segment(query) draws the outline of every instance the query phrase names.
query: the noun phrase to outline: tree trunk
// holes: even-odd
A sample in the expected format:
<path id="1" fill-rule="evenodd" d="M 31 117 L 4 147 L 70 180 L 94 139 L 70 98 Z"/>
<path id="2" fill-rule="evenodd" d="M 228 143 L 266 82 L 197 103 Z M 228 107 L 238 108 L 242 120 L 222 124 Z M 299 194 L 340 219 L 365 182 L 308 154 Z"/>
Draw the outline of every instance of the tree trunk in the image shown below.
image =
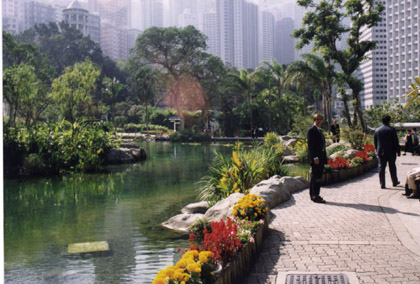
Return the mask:
<path id="1" fill-rule="evenodd" d="M 271 89 L 269 89 L 269 101 L 268 99 L 269 105 L 269 130 L 271 133 L 272 129 L 272 118 L 271 103 Z"/>
<path id="2" fill-rule="evenodd" d="M 352 123 L 349 110 L 347 98 L 347 94 L 346 94 L 344 89 L 341 90 L 342 99 L 344 107 L 344 116 L 346 117 L 347 121 L 348 124 L 351 129 L 352 127 Z"/>
<path id="3" fill-rule="evenodd" d="M 149 120 L 148 105 L 150 103 L 146 102 L 146 107 L 145 105 L 146 109 L 146 130 L 149 131 Z"/>
<path id="4" fill-rule="evenodd" d="M 253 115 L 252 100 L 252 94 L 250 93 L 248 94 L 249 98 L 249 104 L 250 116 L 251 132 L 253 128 Z"/>

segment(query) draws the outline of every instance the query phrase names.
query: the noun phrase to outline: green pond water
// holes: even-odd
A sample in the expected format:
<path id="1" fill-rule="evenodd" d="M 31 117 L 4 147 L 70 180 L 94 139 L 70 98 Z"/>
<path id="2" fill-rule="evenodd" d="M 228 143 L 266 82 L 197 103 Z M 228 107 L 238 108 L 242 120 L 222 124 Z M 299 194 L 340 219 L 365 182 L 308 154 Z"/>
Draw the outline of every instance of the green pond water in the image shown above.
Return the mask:
<path id="1" fill-rule="evenodd" d="M 4 276 L 7 283 L 151 283 L 158 271 L 173 263 L 180 257 L 176 249 L 187 247 L 187 239 L 179 234 L 165 229 L 160 226 L 162 222 L 179 213 L 186 204 L 197 201 L 196 181 L 208 173 L 208 168 L 213 160 L 215 150 L 228 156 L 233 149 L 219 145 L 186 145 L 161 142 L 141 143 L 148 155 L 147 161 L 134 164 L 108 167 L 106 173 L 96 174 L 78 174 L 61 177 L 4 180 Z M 71 255 L 66 252 L 69 243 L 108 241 L 112 253 L 109 255 Z M 297 173 L 302 170 L 297 167 L 291 171 Z"/>

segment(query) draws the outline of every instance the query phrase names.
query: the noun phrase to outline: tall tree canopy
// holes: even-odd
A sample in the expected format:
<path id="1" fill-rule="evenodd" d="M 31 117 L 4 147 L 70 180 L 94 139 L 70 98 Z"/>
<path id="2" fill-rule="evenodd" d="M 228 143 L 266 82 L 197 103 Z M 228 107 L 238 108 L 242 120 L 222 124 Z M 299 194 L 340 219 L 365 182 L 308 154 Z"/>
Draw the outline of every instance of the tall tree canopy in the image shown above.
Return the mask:
<path id="1" fill-rule="evenodd" d="M 135 49 L 134 57 L 145 63 L 152 64 L 158 66 L 163 73 L 167 75 L 167 96 L 169 96 L 169 100 L 173 105 L 170 106 L 175 108 L 181 119 L 181 128 L 183 128 L 184 119 L 183 118 L 183 110 L 185 107 L 185 97 L 204 96 L 201 90 L 197 91 L 198 82 L 193 73 L 194 67 L 198 65 L 201 61 L 201 54 L 206 47 L 205 36 L 192 26 L 188 26 L 184 28 L 171 27 L 167 28 L 152 27 L 146 30 L 141 36 L 137 38 Z M 193 88 L 186 88 L 189 86 Z"/>
<path id="2" fill-rule="evenodd" d="M 96 83 L 100 75 L 100 71 L 98 67 L 93 65 L 90 61 L 84 61 L 86 62 L 77 63 L 73 66 L 66 68 L 61 76 L 54 80 L 52 85 L 53 97 L 54 101 L 59 105 L 64 116 L 68 121 L 73 122 L 80 116 L 88 113 L 90 104 L 92 101 L 93 94 Z"/>
<path id="3" fill-rule="evenodd" d="M 335 76 L 341 81 L 348 85 L 352 92 L 355 114 L 353 123 L 349 121 L 350 126 L 356 127 L 359 119 L 363 130 L 366 131 L 366 126 L 361 108 L 360 93 L 363 87 L 361 83 L 354 75 L 361 62 L 366 59 L 366 53 L 376 48 L 376 41 L 368 40 L 362 40 L 361 36 L 362 32 L 362 28 L 370 28 L 378 24 L 381 20 L 380 13 L 385 8 L 380 4 L 374 4 L 375 0 L 322 0 L 317 4 L 312 0 L 298 0 L 298 4 L 303 7 L 312 9 L 304 16 L 302 28 L 295 30 L 293 35 L 300 40 L 299 41 L 296 48 L 301 48 L 313 41 L 315 51 L 319 52 L 324 58 L 326 62 L 330 62 L 337 63 L 342 70 L 335 72 Z M 350 33 L 347 40 L 348 47 L 341 51 L 338 46 L 339 42 L 346 33 Z M 344 25 L 346 17 L 351 20 L 350 27 Z"/>

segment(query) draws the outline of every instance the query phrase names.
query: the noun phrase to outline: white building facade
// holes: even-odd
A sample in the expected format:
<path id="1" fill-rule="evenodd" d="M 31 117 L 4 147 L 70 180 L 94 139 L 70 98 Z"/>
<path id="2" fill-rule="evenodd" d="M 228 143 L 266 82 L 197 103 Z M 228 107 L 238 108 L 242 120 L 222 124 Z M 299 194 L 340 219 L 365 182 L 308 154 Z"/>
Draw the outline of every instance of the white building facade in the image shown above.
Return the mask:
<path id="1" fill-rule="evenodd" d="M 381 13 L 382 21 L 372 28 L 363 28 L 362 33 L 361 40 L 368 41 L 376 41 L 376 49 L 368 52 L 366 55 L 368 59 L 361 63 L 357 73 L 358 79 L 362 81 L 364 88 L 360 94 L 362 109 L 370 109 L 375 106 L 380 104 L 383 101 L 387 99 L 387 38 L 386 15 L 386 10 Z M 386 1 L 378 1 L 382 3 Z"/>
<path id="2" fill-rule="evenodd" d="M 270 61 L 274 56 L 274 15 L 267 11 L 260 12 L 259 25 L 259 40 L 258 38 L 259 45 L 259 62 L 264 61 Z"/>
<path id="3" fill-rule="evenodd" d="M 388 85 L 388 100 L 393 101 L 395 99 L 402 103 L 406 103 L 407 99 L 403 97 L 408 90 L 410 85 L 420 73 L 419 45 L 420 29 L 420 0 L 398 0 L 386 1 L 382 0 L 386 10 L 387 37 L 387 45 L 388 59 L 387 63 L 388 67 L 387 73 Z"/>

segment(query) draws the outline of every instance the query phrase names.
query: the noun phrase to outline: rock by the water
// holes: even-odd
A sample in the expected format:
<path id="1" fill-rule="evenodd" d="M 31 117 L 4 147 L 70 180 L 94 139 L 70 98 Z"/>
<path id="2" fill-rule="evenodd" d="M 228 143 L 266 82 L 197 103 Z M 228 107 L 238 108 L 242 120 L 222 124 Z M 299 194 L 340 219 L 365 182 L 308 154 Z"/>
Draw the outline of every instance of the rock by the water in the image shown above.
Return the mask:
<path id="1" fill-rule="evenodd" d="M 282 138 L 282 145 L 289 147 L 294 147 L 297 143 L 300 140 L 298 139 L 290 138 L 292 139 L 284 140 Z"/>
<path id="2" fill-rule="evenodd" d="M 309 187 L 309 182 L 304 178 L 300 176 L 295 177 L 291 177 L 287 176 L 286 177 L 282 177 L 280 180 L 280 187 L 284 187 L 291 193 L 293 193 L 304 189 Z"/>
<path id="3" fill-rule="evenodd" d="M 307 180 L 301 177 L 281 177 L 276 175 L 267 180 L 263 180 L 252 188 L 250 192 L 252 194 L 260 195 L 264 200 L 267 204 L 270 209 L 273 208 L 279 204 L 290 199 L 291 193 L 301 190 L 310 186 Z"/>
<path id="4" fill-rule="evenodd" d="M 287 155 L 289 156 L 285 156 L 283 159 L 283 163 L 286 164 L 295 163 L 299 163 L 299 158 L 297 156 L 293 155 Z"/>
<path id="5" fill-rule="evenodd" d="M 173 217 L 162 223 L 162 226 L 169 229 L 185 233 L 188 233 L 190 225 L 194 223 L 197 219 L 202 219 L 204 216 L 204 214 L 197 213 L 193 214 L 183 213 Z"/>
<path id="6" fill-rule="evenodd" d="M 114 148 L 109 151 L 106 156 L 105 160 L 106 164 L 120 164 L 133 163 L 147 158 L 147 155 L 144 149 L 139 148 L 135 149 L 131 148 L 120 148 L 116 149 Z"/>
<path id="7" fill-rule="evenodd" d="M 291 147 L 285 146 L 283 153 L 284 156 L 288 156 L 295 155 L 295 152 L 291 149 L 289 148 Z"/>
<path id="8" fill-rule="evenodd" d="M 193 203 L 189 204 L 183 208 L 182 208 L 181 212 L 184 213 L 190 214 L 199 213 L 204 214 L 207 210 L 209 207 L 209 205 L 207 201 L 200 201 L 202 202 Z"/>
<path id="9" fill-rule="evenodd" d="M 269 180 L 264 180 L 257 184 L 251 189 L 250 194 L 260 195 L 270 209 L 274 207 L 282 202 L 290 199 L 290 192 L 286 189 L 284 187 L 280 188 L 281 178 L 280 176 L 276 175 L 268 179 Z"/>
<path id="10" fill-rule="evenodd" d="M 345 146 L 345 144 L 343 143 L 334 143 L 330 145 L 326 148 L 329 152 L 335 152 L 336 149 Z"/>
<path id="11" fill-rule="evenodd" d="M 235 193 L 233 194 L 232 194 L 228 197 L 218 202 L 213 206 L 207 210 L 208 211 L 204 214 L 204 218 L 205 218 L 210 222 L 216 221 L 217 222 L 228 217 L 233 217 L 232 212 L 234 205 L 245 195 L 241 193 Z"/>

